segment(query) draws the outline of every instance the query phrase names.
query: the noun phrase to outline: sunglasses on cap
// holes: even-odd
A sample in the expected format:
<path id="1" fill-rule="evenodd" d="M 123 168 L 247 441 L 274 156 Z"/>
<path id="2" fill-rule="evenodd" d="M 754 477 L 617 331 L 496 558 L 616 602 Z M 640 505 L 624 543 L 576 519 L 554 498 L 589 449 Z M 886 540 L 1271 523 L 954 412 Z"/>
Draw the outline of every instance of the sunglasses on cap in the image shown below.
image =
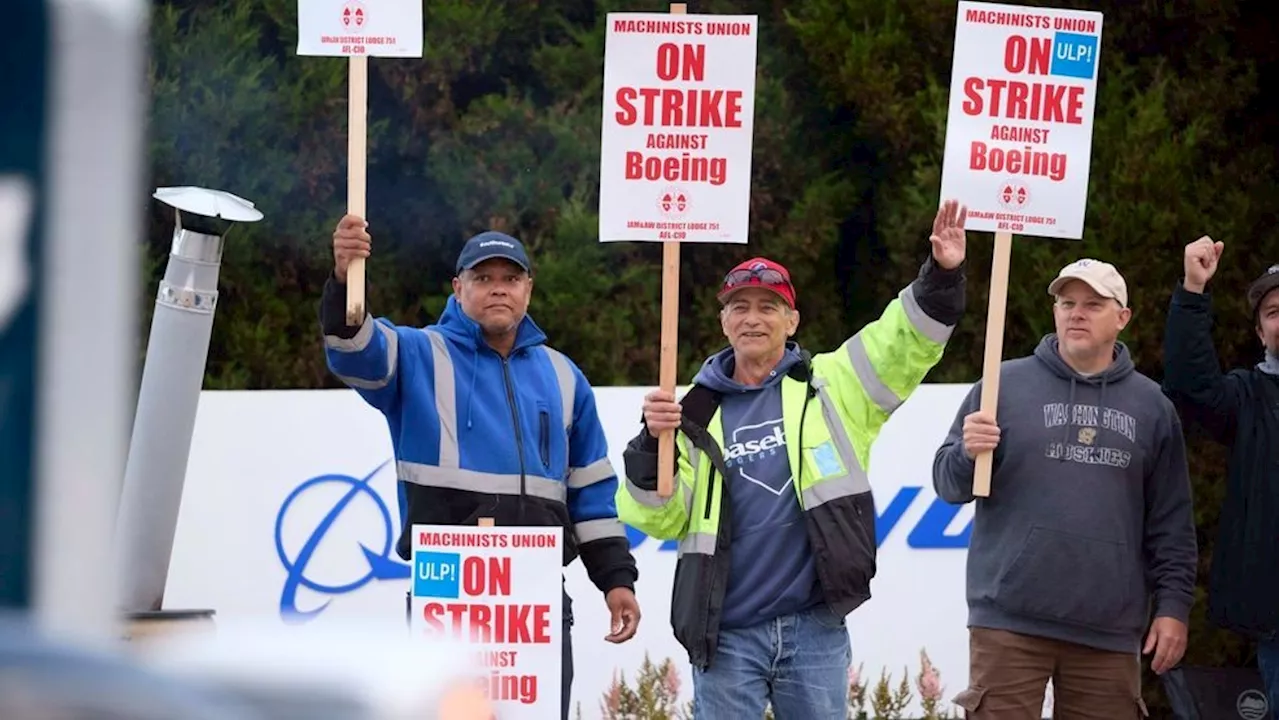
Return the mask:
<path id="1" fill-rule="evenodd" d="M 769 285 L 789 285 L 789 281 L 780 271 L 768 268 L 760 269 L 741 269 L 732 271 L 725 276 L 724 285 L 728 288 L 747 283 L 753 278 L 757 278 L 763 283 Z"/>

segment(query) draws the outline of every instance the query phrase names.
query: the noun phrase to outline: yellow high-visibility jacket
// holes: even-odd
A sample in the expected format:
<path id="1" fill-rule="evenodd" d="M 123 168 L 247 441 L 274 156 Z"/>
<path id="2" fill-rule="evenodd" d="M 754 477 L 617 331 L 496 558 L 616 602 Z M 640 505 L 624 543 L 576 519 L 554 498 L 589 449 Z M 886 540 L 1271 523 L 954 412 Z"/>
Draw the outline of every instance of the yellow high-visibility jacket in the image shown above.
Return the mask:
<path id="1" fill-rule="evenodd" d="M 927 259 L 916 279 L 880 315 L 833 351 L 814 355 L 811 361 L 797 364 L 782 381 L 783 429 L 797 499 L 802 507 L 824 601 L 842 617 L 870 598 L 869 582 L 876 572 L 875 510 L 867 473 L 871 447 L 885 421 L 935 366 L 964 308 L 964 266 L 947 271 Z M 675 635 L 697 667 L 707 668 L 715 654 L 722 605 L 729 572 L 729 509 L 718 394 L 696 382 L 682 399 L 682 427 L 677 431 L 674 494 L 665 500 L 656 493 L 657 440 L 644 429 L 624 449 L 625 479 L 616 494 L 619 519 L 654 538 L 680 541 L 673 591 L 671 621 Z"/>

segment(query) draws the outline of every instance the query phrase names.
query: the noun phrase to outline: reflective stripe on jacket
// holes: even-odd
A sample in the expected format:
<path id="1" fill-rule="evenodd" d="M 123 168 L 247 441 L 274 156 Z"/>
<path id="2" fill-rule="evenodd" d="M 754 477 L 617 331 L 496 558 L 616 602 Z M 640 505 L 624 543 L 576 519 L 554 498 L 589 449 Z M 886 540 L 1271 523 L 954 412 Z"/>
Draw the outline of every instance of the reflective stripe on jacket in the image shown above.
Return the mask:
<path id="1" fill-rule="evenodd" d="M 562 526 L 565 530 L 565 564 L 581 554 L 590 578 L 603 592 L 618 586 L 633 587 L 636 572 L 623 525 L 618 521 L 614 497 L 618 482 L 607 453 L 607 443 L 596 409 L 594 392 L 579 369 L 565 355 L 545 345 L 545 336 L 527 315 L 519 327 L 514 347 L 504 358 L 486 344 L 479 326 L 464 314 L 452 295 L 437 324 L 422 328 L 399 326 L 367 316 L 362 326 L 346 330 L 342 286 L 331 280 L 326 286 L 321 312 L 327 362 L 333 373 L 387 418 L 400 479 L 402 531 L 397 546 L 398 555 L 408 560 L 412 524 L 471 525 L 483 517 L 492 517 L 497 525 Z"/>
<path id="2" fill-rule="evenodd" d="M 834 351 L 815 355 L 809 365 L 798 364 L 781 383 L 784 434 L 798 441 L 786 445 L 797 497 L 803 511 L 825 601 L 839 616 L 849 613 L 870 598 L 870 580 L 876 574 L 875 510 L 867 473 L 872 445 L 884 423 L 938 362 L 963 308 L 963 271 L 943 271 L 926 262 L 919 278 L 892 300 L 879 318 L 861 329 Z M 678 434 L 674 494 L 665 500 L 656 493 L 656 440 L 644 429 L 625 449 L 626 479 L 616 494 L 621 520 L 656 538 L 680 541 L 672 603 L 672 628 L 695 666 L 706 668 L 715 655 L 720 617 L 729 569 L 731 495 L 721 449 L 725 446 L 717 393 L 696 383 L 681 400 L 684 415 Z"/>

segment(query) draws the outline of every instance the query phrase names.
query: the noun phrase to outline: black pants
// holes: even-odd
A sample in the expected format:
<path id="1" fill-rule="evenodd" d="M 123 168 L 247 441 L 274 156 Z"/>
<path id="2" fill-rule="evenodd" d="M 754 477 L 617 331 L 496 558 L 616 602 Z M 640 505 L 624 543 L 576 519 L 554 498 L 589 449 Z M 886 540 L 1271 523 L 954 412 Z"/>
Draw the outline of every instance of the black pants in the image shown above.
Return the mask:
<path id="1" fill-rule="evenodd" d="M 572 599 L 562 589 L 562 686 L 561 715 L 562 720 L 567 720 L 570 716 L 570 701 L 572 684 L 574 673 L 572 641 L 572 628 L 574 621 L 572 606 Z M 411 592 L 406 592 L 406 623 L 411 625 L 412 607 L 412 599 Z"/>
<path id="2" fill-rule="evenodd" d="M 565 593 L 563 593 L 562 605 L 563 609 L 562 642 L 562 689 L 561 716 L 562 720 L 567 720 L 570 716 L 570 698 L 574 672 L 571 630 L 574 623 L 571 598 Z"/>

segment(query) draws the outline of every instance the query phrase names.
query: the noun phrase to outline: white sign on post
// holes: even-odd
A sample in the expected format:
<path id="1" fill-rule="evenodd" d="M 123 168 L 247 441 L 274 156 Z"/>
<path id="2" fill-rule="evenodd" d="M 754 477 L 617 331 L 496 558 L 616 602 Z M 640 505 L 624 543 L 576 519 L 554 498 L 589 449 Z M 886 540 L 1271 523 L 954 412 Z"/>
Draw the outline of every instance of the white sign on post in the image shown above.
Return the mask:
<path id="1" fill-rule="evenodd" d="M 356 0 L 298 0 L 298 55 L 327 56 L 369 55 L 391 57 L 421 57 L 423 46 L 422 21 L 422 0 L 383 0 L 364 2 Z"/>
<path id="2" fill-rule="evenodd" d="M 1009 271 L 1013 234 L 1079 239 L 1083 236 L 1103 16 L 1099 13 L 959 1 L 941 187 L 941 197 L 957 199 L 968 208 L 965 229 L 995 232 L 984 357 L 981 411 L 996 417 Z M 989 497 L 994 454 L 989 450 L 975 457 L 973 495 Z"/>
<path id="3" fill-rule="evenodd" d="M 600 241 L 747 242 L 750 195 L 757 39 L 757 16 L 610 13 L 607 17 L 601 146 Z"/>
<path id="4" fill-rule="evenodd" d="M 413 525 L 412 534 L 411 630 L 424 641 L 441 640 L 464 643 L 474 650 L 473 664 L 488 670 L 482 681 L 485 692 L 501 719 L 561 717 L 563 527 L 486 527 Z"/>
<path id="5" fill-rule="evenodd" d="M 1102 13 L 973 2 L 959 2 L 941 187 L 941 197 L 956 198 L 969 209 L 965 229 L 1047 237 L 1081 239 L 1083 233 L 1103 19 Z"/>
<path id="6" fill-rule="evenodd" d="M 298 56 L 348 56 L 348 162 L 347 213 L 366 220 L 367 90 L 368 56 L 422 57 L 423 44 L 422 0 L 379 0 L 375 3 L 356 0 L 298 0 Z M 365 262 L 363 258 L 354 258 L 349 262 L 346 285 L 346 325 L 359 327 L 365 319 Z"/>

